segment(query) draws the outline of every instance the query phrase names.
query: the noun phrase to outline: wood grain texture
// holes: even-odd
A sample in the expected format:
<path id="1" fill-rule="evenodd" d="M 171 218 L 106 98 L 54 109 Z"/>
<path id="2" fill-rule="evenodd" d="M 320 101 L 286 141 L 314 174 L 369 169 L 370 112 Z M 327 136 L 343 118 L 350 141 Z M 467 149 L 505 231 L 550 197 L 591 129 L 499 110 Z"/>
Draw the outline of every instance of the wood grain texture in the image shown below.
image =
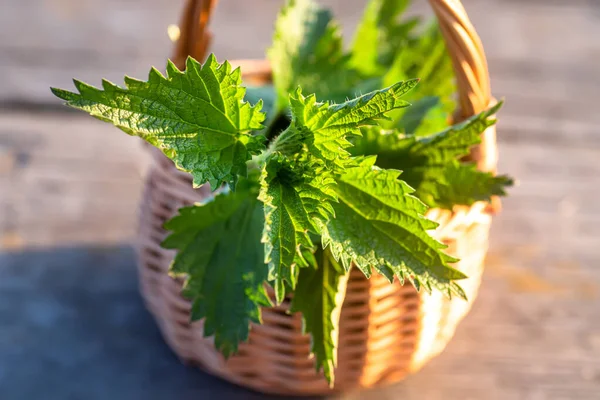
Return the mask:
<path id="1" fill-rule="evenodd" d="M 346 395 L 350 399 L 597 399 L 600 391 L 600 202 L 595 200 L 600 194 L 600 116 L 595 106 L 600 88 L 600 6 L 591 1 L 551 1 L 466 0 L 465 5 L 485 45 L 491 71 L 493 94 L 508 99 L 498 126 L 500 170 L 520 179 L 492 226 L 490 254 L 478 300 L 444 353 L 415 375 L 400 384 L 370 392 Z M 167 25 L 176 22 L 181 1 L 136 0 L 103 2 L 104 17 L 98 19 L 100 3 L 91 1 L 9 0 L 0 13 L 0 102 L 5 108 L 0 117 L 0 242 L 6 250 L 16 251 L 35 246 L 53 246 L 68 243 L 129 241 L 134 234 L 137 202 L 142 183 L 139 171 L 145 160 L 138 141 L 96 121 L 74 114 L 15 110 L 11 104 L 57 105 L 47 88 L 51 86 L 69 87 L 72 76 L 98 83 L 101 75 L 120 83 L 123 73 L 144 78 L 149 64 L 162 65 L 171 45 L 166 34 Z M 215 35 L 214 50 L 219 57 L 259 57 L 270 40 L 270 22 L 281 2 L 272 0 L 221 0 L 213 27 L 216 32 L 244 32 L 241 42 L 231 42 L 227 34 Z M 364 2 L 353 0 L 352 7 L 341 1 L 328 1 L 343 18 L 348 36 Z M 427 9 L 421 3 L 416 11 Z"/>

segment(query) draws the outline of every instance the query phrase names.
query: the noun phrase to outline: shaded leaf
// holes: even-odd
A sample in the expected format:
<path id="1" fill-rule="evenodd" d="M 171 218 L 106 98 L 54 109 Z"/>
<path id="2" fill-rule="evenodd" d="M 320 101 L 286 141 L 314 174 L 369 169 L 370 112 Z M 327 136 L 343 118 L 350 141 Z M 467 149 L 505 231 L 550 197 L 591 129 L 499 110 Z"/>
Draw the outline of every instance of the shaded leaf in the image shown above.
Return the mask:
<path id="1" fill-rule="evenodd" d="M 512 185 L 514 181 L 506 176 L 495 176 L 486 172 L 478 171 L 473 165 L 460 163 L 460 158 L 469 154 L 471 148 L 481 142 L 481 133 L 496 122 L 492 117 L 502 106 L 501 102 L 495 106 L 462 122 L 433 135 L 425 136 L 404 135 L 394 130 L 388 131 L 375 127 L 362 129 L 363 136 L 355 141 L 356 146 L 351 149 L 354 155 L 377 155 L 377 165 L 383 168 L 392 168 L 404 171 L 401 178 L 417 191 L 415 195 L 430 206 L 450 209 L 455 205 L 470 205 L 477 201 L 489 201 L 494 195 L 505 195 L 505 188 Z"/>
<path id="2" fill-rule="evenodd" d="M 322 368 L 325 376 L 329 383 L 333 386 L 334 378 L 334 369 L 337 364 L 337 356 L 339 333 L 339 320 L 349 275 L 335 260 L 328 251 L 319 249 L 315 255 L 315 265 L 311 268 L 302 268 L 299 273 L 298 282 L 291 305 L 291 312 L 301 312 L 303 317 L 303 332 L 311 334 L 311 352 L 315 355 L 317 372 Z"/>
<path id="3" fill-rule="evenodd" d="M 358 73 L 350 67 L 349 56 L 344 53 L 341 30 L 339 26 L 332 18 L 330 11 L 322 8 L 311 0 L 289 0 L 282 9 L 276 21 L 272 47 L 267 52 L 273 71 L 273 78 L 278 97 L 277 106 L 278 110 L 284 110 L 288 104 L 288 94 L 300 85 L 305 93 L 316 94 L 320 99 L 341 102 L 360 93 L 364 86 Z M 373 86 L 369 86 L 369 90 L 377 88 Z"/>
<path id="4" fill-rule="evenodd" d="M 163 248 L 174 249 L 178 251 L 171 267 L 171 274 L 185 278 L 184 295 L 192 300 L 192 320 L 204 319 L 204 336 L 214 336 L 216 347 L 227 357 L 237 351 L 238 343 L 247 340 L 250 322 L 261 323 L 260 306 L 267 306 L 271 304 L 264 287 L 267 276 L 267 267 L 264 262 L 263 248 L 260 241 L 264 223 L 262 205 L 256 199 L 257 185 L 241 180 L 236 191 L 217 195 L 209 202 L 179 209 L 179 214 L 165 224 L 166 229 L 172 231 L 162 244 Z"/>

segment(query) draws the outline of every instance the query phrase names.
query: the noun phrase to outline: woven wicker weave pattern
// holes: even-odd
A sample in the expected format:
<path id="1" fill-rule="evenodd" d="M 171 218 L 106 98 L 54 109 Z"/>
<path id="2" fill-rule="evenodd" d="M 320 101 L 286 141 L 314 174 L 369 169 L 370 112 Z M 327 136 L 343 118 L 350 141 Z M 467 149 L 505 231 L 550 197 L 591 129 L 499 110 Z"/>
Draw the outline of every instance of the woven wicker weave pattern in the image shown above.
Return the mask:
<path id="1" fill-rule="evenodd" d="M 204 338 L 202 321 L 189 324 L 190 303 L 180 296 L 181 283 L 168 276 L 168 267 L 175 253 L 159 247 L 166 234 L 161 225 L 181 207 L 192 204 L 210 195 L 208 188 L 192 189 L 190 175 L 176 170 L 172 163 L 157 150 L 152 149 L 154 162 L 148 174 L 140 212 L 138 262 L 142 294 L 169 345 L 183 361 L 199 365 L 210 372 L 236 383 L 264 392 L 301 395 L 324 394 L 332 392 L 323 377 L 315 372 L 314 360 L 309 358 L 310 338 L 301 333 L 301 316 L 287 314 L 288 303 L 262 311 L 263 324 L 252 327 L 248 343 L 241 344 L 239 353 L 226 362 L 213 346 L 211 338 Z M 334 391 L 394 382 L 419 368 L 432 357 L 442 351 L 477 295 L 485 257 L 491 220 L 490 207 L 482 202 L 468 208 L 458 208 L 453 211 L 431 210 L 427 216 L 441 224 L 433 235 L 449 246 L 448 253 L 462 260 L 455 266 L 470 277 L 461 283 L 469 298 L 469 302 L 447 299 L 439 293 L 431 294 L 417 293 L 411 285 L 390 284 L 382 276 L 374 275 L 369 281 L 355 268 L 351 274 L 341 315 L 338 366 Z M 459 2 L 448 0 L 431 0 L 451 52 L 456 70 L 462 108 L 467 116 L 484 109 L 490 101 L 487 68 L 481 45 Z M 207 22 L 215 2 L 190 0 L 181 23 L 182 35 L 173 58 L 180 64 L 188 53 L 201 59 L 208 45 Z M 496 163 L 494 126 L 484 134 L 484 145 L 472 155 L 482 169 L 494 170 Z M 257 83 L 270 77 L 269 64 L 259 61 L 240 61 L 246 79 Z"/>

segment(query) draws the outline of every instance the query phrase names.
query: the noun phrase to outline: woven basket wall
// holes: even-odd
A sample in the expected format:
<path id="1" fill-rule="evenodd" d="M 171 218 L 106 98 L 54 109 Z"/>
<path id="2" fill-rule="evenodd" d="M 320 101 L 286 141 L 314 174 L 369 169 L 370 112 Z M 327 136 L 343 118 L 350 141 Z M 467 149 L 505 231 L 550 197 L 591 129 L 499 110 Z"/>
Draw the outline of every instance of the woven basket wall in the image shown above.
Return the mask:
<path id="1" fill-rule="evenodd" d="M 314 360 L 309 358 L 310 338 L 302 334 L 300 315 L 287 315 L 288 303 L 262 310 L 263 325 L 253 325 L 248 343 L 241 344 L 239 353 L 226 362 L 213 345 L 211 338 L 203 338 L 203 321 L 190 324 L 190 303 L 180 296 L 181 282 L 171 278 L 167 272 L 174 253 L 161 248 L 160 244 L 167 234 L 161 226 L 183 206 L 190 205 L 211 194 L 207 188 L 193 189 L 189 175 L 179 171 L 158 150 L 153 149 L 153 163 L 147 175 L 140 211 L 138 261 L 142 293 L 148 308 L 158 323 L 165 339 L 182 361 L 197 365 L 214 374 L 241 385 L 269 393 L 301 395 L 323 394 L 398 381 L 408 373 L 419 369 L 425 362 L 442 351 L 454 333 L 457 325 L 468 311 L 477 294 L 487 249 L 491 216 L 498 207 L 483 203 L 450 211 L 432 210 L 427 215 L 441 225 L 432 235 L 449 246 L 448 253 L 462 260 L 455 266 L 470 277 L 461 283 L 469 298 L 469 303 L 459 299 L 450 301 L 437 292 L 431 295 L 419 293 L 410 285 L 390 284 L 376 273 L 369 281 L 355 268 L 351 273 L 340 321 L 339 359 L 334 389 L 330 389 L 323 377 L 315 372 Z M 461 107 L 456 118 L 467 117 L 488 107 L 493 100 L 490 95 L 488 72 L 481 44 L 460 3 L 452 0 L 430 0 L 439 21 L 455 66 Z M 206 26 L 216 1 L 189 0 L 180 26 L 182 35 L 177 44 L 173 60 L 181 66 L 187 54 L 202 60 L 211 37 Z M 481 169 L 494 171 L 496 164 L 495 132 L 493 126 L 484 133 L 482 145 L 473 151 L 471 156 Z M 270 79 L 270 69 L 265 61 L 240 61 L 245 82 L 261 83 Z"/>

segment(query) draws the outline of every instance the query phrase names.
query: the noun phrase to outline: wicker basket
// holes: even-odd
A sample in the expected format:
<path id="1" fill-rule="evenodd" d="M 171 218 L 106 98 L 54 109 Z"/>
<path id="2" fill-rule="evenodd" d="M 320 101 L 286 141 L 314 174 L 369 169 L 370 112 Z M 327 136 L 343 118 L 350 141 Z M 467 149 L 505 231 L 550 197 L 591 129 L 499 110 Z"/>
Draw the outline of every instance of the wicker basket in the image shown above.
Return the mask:
<path id="1" fill-rule="evenodd" d="M 450 246 L 448 252 L 462 260 L 455 266 L 470 277 L 461 283 L 470 300 L 448 300 L 438 293 L 430 295 L 416 292 L 411 285 L 389 284 L 383 277 L 375 275 L 369 281 L 355 268 L 351 274 L 341 315 L 338 365 L 335 386 L 331 390 L 323 377 L 315 372 L 314 360 L 309 357 L 310 339 L 301 333 L 301 316 L 287 314 L 288 303 L 262 311 L 263 325 L 253 325 L 248 343 L 241 344 L 239 353 L 226 362 L 214 347 L 211 338 L 203 338 L 203 322 L 189 323 L 190 303 L 180 296 L 181 282 L 172 279 L 167 273 L 174 252 L 162 249 L 159 244 L 166 236 L 162 226 L 180 207 L 194 203 L 209 195 L 208 188 L 193 189 L 189 175 L 176 170 L 171 161 L 153 148 L 153 162 L 148 174 L 140 212 L 139 241 L 138 251 L 142 293 L 148 308 L 156 319 L 167 342 L 184 362 L 200 365 L 203 369 L 228 380 L 263 392 L 299 395 L 325 394 L 398 381 L 408 373 L 418 370 L 428 360 L 442 351 L 453 334 L 457 325 L 469 310 L 479 287 L 487 246 L 491 217 L 498 205 L 478 203 L 469 208 L 457 208 L 452 212 L 432 209 L 427 216 L 441 224 L 433 235 Z M 458 0 L 430 0 L 439 22 L 453 60 L 458 84 L 461 110 L 456 115 L 458 119 L 472 115 L 488 107 L 492 101 L 486 62 L 481 43 Z M 216 0 L 189 0 L 183 15 L 181 33 L 173 59 L 180 67 L 188 54 L 203 59 L 210 40 L 207 24 Z M 493 126 L 483 134 L 483 144 L 470 155 L 481 169 L 495 171 L 496 161 L 495 132 Z M 260 83 L 270 80 L 269 64 L 264 61 L 240 61 L 246 82 Z"/>

